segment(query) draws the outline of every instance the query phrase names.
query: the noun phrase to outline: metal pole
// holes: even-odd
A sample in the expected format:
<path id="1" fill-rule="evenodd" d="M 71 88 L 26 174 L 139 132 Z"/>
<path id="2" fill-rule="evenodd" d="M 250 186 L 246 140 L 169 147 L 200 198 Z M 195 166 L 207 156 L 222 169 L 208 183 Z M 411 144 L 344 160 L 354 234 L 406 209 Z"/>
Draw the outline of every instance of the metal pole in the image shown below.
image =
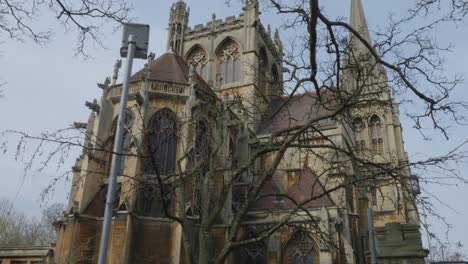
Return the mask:
<path id="1" fill-rule="evenodd" d="M 102 227 L 98 264 L 106 264 L 108 246 L 110 230 L 112 223 L 113 206 L 115 197 L 115 191 L 117 180 L 117 175 L 121 158 L 122 140 L 125 124 L 127 103 L 130 81 L 133 62 L 136 45 L 133 35 L 129 35 L 128 44 L 128 51 L 122 91 L 120 103 L 120 110 L 118 118 L 118 124 L 115 133 L 114 145 L 108 187 L 106 202 L 105 207 L 105 212 Z"/>
<path id="2" fill-rule="evenodd" d="M 368 232 L 369 234 L 369 247 L 371 255 L 371 264 L 377 264 L 377 260 L 376 247 L 374 230 L 373 219 L 373 213 L 372 208 L 368 208 L 367 211 Z"/>

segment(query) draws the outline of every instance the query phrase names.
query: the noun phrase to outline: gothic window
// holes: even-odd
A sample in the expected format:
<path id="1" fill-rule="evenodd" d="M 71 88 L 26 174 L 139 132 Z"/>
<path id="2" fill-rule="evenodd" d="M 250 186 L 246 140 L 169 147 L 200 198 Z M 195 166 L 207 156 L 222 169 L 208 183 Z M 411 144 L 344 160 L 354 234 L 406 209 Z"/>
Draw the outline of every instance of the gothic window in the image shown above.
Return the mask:
<path id="1" fill-rule="evenodd" d="M 252 264 L 266 264 L 267 262 L 266 258 L 267 248 L 265 242 L 259 241 L 239 248 L 235 250 L 234 254 L 235 258 L 235 263 Z M 249 232 L 244 238 L 243 240 L 252 238 L 256 235 L 252 232 Z"/>
<path id="2" fill-rule="evenodd" d="M 370 120 L 369 128 L 370 130 L 370 135 L 372 147 L 372 153 L 375 154 L 383 154 L 383 148 L 382 127 L 382 123 L 380 119 L 377 115 L 373 115 Z"/>
<path id="3" fill-rule="evenodd" d="M 202 78 L 206 80 L 208 76 L 207 75 L 207 65 L 208 61 L 206 53 L 200 48 L 197 48 L 191 52 L 187 58 L 187 60 L 189 64 L 194 66 L 196 71 Z"/>
<path id="4" fill-rule="evenodd" d="M 175 165 L 177 141 L 177 133 L 176 116 L 170 109 L 166 108 L 158 111 L 150 120 L 148 132 L 148 153 L 150 157 L 146 161 L 145 168 L 145 172 L 151 174 L 156 173 L 163 176 L 173 175 L 175 172 Z"/>
<path id="5" fill-rule="evenodd" d="M 163 190 L 165 199 L 163 201 L 161 194 L 161 190 L 159 189 L 157 184 L 146 184 L 139 189 L 137 202 L 136 207 L 137 212 L 142 216 L 161 217 L 165 216 L 164 205 L 164 201 L 169 210 L 171 206 L 171 195 L 169 186 L 164 186 Z"/>
<path id="6" fill-rule="evenodd" d="M 271 75 L 272 77 L 271 94 L 278 94 L 279 89 L 280 87 L 280 83 L 278 70 L 276 65 L 274 64 L 272 67 Z"/>
<path id="7" fill-rule="evenodd" d="M 121 153 L 124 154 L 119 156 L 119 163 L 118 170 L 117 174 L 121 176 L 124 175 L 127 161 L 128 155 L 130 151 L 131 136 L 131 132 L 132 126 L 134 122 L 134 116 L 131 110 L 127 109 L 125 120 L 125 124 L 123 132 L 122 145 Z M 112 154 L 114 150 L 115 132 L 117 127 L 118 117 L 114 121 L 112 131 L 114 131 L 114 136 L 110 138 L 111 142 L 108 143 L 110 147 L 106 148 L 109 153 L 107 163 L 107 168 L 106 172 L 108 176 L 109 175 L 112 163 Z"/>
<path id="8" fill-rule="evenodd" d="M 312 239 L 304 232 L 300 231 L 295 234 L 289 241 L 285 249 L 283 256 L 283 264 L 313 264 L 320 263 L 316 261 L 316 257 L 314 253 L 314 244 Z"/>
<path id="9" fill-rule="evenodd" d="M 209 168 L 210 157 L 211 153 L 210 146 L 210 131 L 207 123 L 205 120 L 201 120 L 196 123 L 195 144 L 195 162 L 196 168 L 200 169 L 202 172 L 206 172 Z"/>
<path id="10" fill-rule="evenodd" d="M 210 130 L 208 124 L 205 120 L 200 120 L 196 122 L 195 131 L 195 142 L 193 150 L 191 152 L 191 161 L 193 176 L 193 187 L 191 197 L 192 201 L 190 205 L 191 205 L 191 211 L 192 215 L 197 216 L 202 216 L 203 189 L 204 175 L 209 171 L 211 150 L 210 145 Z"/>
<path id="11" fill-rule="evenodd" d="M 362 119 L 362 118 L 359 117 L 355 119 L 353 123 L 353 127 L 355 136 L 355 146 L 358 153 L 358 154 L 362 154 L 366 147 L 365 139 L 363 135 L 365 125 Z"/>
<path id="12" fill-rule="evenodd" d="M 264 48 L 262 47 L 260 51 L 259 66 L 259 83 L 260 91 L 263 95 L 267 95 L 268 91 L 269 84 L 268 75 L 268 57 L 266 52 Z"/>
<path id="13" fill-rule="evenodd" d="M 234 41 L 230 40 L 225 42 L 220 50 L 217 55 L 218 59 L 218 67 L 219 78 L 220 84 L 224 84 L 229 83 L 236 82 L 240 80 L 240 54 L 238 45 Z"/>

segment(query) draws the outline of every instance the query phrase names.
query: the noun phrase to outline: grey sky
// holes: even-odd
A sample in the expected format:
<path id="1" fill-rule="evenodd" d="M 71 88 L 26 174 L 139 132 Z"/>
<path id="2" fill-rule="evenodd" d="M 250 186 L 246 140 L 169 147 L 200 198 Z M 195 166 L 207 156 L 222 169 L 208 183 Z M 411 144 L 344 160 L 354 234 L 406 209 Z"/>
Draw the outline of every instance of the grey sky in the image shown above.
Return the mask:
<path id="1" fill-rule="evenodd" d="M 0 45 L 0 79 L 7 82 L 4 93 L 6 98 L 0 99 L 0 130 L 13 129 L 35 134 L 45 130 L 50 131 L 68 126 L 75 121 L 86 121 L 90 111 L 84 106 L 84 101 L 99 98 L 101 91 L 96 86 L 96 82 L 102 82 L 106 76 L 111 76 L 115 60 L 119 57 L 120 31 L 114 32 L 110 29 L 102 30 L 107 34 L 104 40 L 107 49 L 89 47 L 92 59 L 85 61 L 73 57 L 76 35 L 71 32 L 66 33 L 54 23 L 53 19 L 44 17 L 35 23 L 42 28 L 58 28 L 52 42 L 44 46 L 40 46 L 30 43 L 20 43 L 8 40 Z M 60 171 L 70 168 L 76 156 L 70 157 L 62 170 L 52 167 L 42 172 L 32 172 L 23 178 L 23 163 L 15 161 L 10 151 L 7 155 L 0 156 L 0 197 L 14 198 L 19 190 L 19 195 L 15 203 L 16 208 L 30 215 L 37 215 L 40 211 L 39 205 L 40 193 Z M 435 202 L 440 213 L 445 216 L 454 227 L 454 231 L 450 233 L 450 239 L 468 245 L 468 231 L 465 225 L 468 220 L 468 186 L 444 186 L 433 185 L 424 187 L 434 196 L 451 206 L 454 210 L 449 209 Z M 133 1 L 135 9 L 132 15 L 139 22 L 151 24 L 150 48 L 158 57 L 166 49 L 166 30 L 171 0 L 148 1 L 142 0 Z M 415 159 L 431 155 L 437 155 L 468 138 L 465 128 L 450 129 L 451 141 L 447 142 L 436 133 L 431 142 L 423 141 L 421 137 L 403 117 L 405 145 L 410 157 Z M 443 42 L 451 41 L 454 45 L 453 52 L 447 56 L 446 70 L 452 73 L 456 72 L 468 77 L 468 36 L 467 23 L 462 23 L 457 27 L 447 27 L 436 35 Z M 190 26 L 211 20 L 212 13 L 216 13 L 218 18 L 239 14 L 241 10 L 237 0 L 228 8 L 222 0 L 186 0 L 191 9 Z M 403 0 L 363 0 L 370 29 L 375 29 L 380 25 L 384 28 L 389 12 L 400 13 L 411 1 Z M 348 18 L 349 8 L 349 0 L 325 0 L 327 13 Z M 66 196 L 69 188 L 68 184 L 61 182 L 56 185 L 55 195 L 51 196 L 51 201 L 66 202 Z M 273 28 L 282 22 L 277 16 L 265 11 L 261 18 L 264 24 L 272 23 Z M 455 95 L 468 101 L 468 88 L 464 84 Z M 434 222 L 434 229 L 442 235 L 445 230 L 439 222 Z M 468 165 L 462 163 L 458 168 L 462 172 L 468 171 Z M 134 67 L 135 71 L 142 67 L 144 61 L 138 61 Z"/>

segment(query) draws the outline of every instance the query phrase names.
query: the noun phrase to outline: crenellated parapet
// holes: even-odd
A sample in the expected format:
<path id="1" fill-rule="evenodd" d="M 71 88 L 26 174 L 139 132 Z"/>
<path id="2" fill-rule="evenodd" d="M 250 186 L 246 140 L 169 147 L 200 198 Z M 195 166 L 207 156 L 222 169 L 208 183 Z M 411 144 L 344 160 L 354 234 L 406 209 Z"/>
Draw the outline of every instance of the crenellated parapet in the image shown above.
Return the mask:
<path id="1" fill-rule="evenodd" d="M 244 25 L 245 20 L 244 19 L 245 15 L 243 13 L 238 16 L 230 16 L 224 19 L 217 19 L 213 14 L 213 19 L 205 24 L 197 24 L 192 28 L 188 27 L 185 34 L 185 38 L 187 41 L 192 40 L 198 38 L 204 37 L 209 34 L 226 32 L 242 28 Z"/>

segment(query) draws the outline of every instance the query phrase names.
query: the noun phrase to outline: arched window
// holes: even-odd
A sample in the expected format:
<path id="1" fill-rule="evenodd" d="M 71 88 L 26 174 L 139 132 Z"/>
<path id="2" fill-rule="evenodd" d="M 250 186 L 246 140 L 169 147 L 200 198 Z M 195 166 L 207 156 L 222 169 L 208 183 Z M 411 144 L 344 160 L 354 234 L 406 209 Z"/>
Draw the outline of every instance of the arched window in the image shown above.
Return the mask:
<path id="1" fill-rule="evenodd" d="M 195 163 L 196 169 L 201 170 L 202 174 L 209 170 L 210 157 L 211 153 L 210 140 L 210 130 L 208 124 L 205 120 L 201 120 L 196 123 L 195 140 Z"/>
<path id="2" fill-rule="evenodd" d="M 193 176 L 193 190 L 191 196 L 192 200 L 190 206 L 191 214 L 195 216 L 200 216 L 203 214 L 202 209 L 203 195 L 204 197 L 203 188 L 204 178 L 206 174 L 209 170 L 211 154 L 210 137 L 210 130 L 208 124 L 205 120 L 200 120 L 196 122 L 195 129 L 194 147 L 190 155 L 190 160 L 189 164 L 191 168 Z"/>
<path id="3" fill-rule="evenodd" d="M 271 90 L 271 94 L 279 94 L 280 87 L 280 83 L 279 74 L 276 64 L 273 64 L 271 72 L 272 81 Z"/>
<path id="4" fill-rule="evenodd" d="M 364 134 L 365 123 L 363 122 L 362 118 L 358 117 L 354 119 L 353 126 L 355 138 L 355 143 L 356 151 L 359 153 L 357 154 L 361 154 L 365 151 L 366 147 L 365 139 Z"/>
<path id="5" fill-rule="evenodd" d="M 208 60 L 205 51 L 200 48 L 196 48 L 188 55 L 187 60 L 189 64 L 194 66 L 197 73 L 205 80 L 207 80 L 208 76 L 207 75 L 207 68 Z"/>
<path id="6" fill-rule="evenodd" d="M 172 199 L 171 190 L 170 186 L 164 186 L 162 190 L 164 194 L 164 201 L 161 195 L 161 191 L 157 184 L 152 184 L 150 179 L 142 186 L 138 190 L 138 197 L 136 203 L 136 210 L 139 215 L 146 216 L 157 217 L 161 217 L 165 216 L 165 214 L 163 202 L 165 201 L 167 207 L 170 212 L 171 209 L 171 203 Z"/>
<path id="7" fill-rule="evenodd" d="M 218 68 L 219 80 L 220 84 L 223 84 L 240 81 L 240 54 L 238 45 L 232 40 L 227 40 L 223 45 L 219 51 L 217 55 L 218 63 Z"/>
<path id="8" fill-rule="evenodd" d="M 125 119 L 125 124 L 123 132 L 121 155 L 119 158 L 119 165 L 117 175 L 122 176 L 125 174 L 126 163 L 128 155 L 130 151 L 131 135 L 131 131 L 134 121 L 134 116 L 131 110 L 127 109 Z M 114 135 L 108 140 L 110 140 L 107 144 L 106 150 L 110 152 L 109 153 L 107 161 L 107 168 L 106 172 L 107 176 L 109 175 L 112 163 L 112 154 L 114 150 L 115 136 L 115 131 L 117 127 L 118 117 L 114 120 L 114 122 L 112 127 L 112 131 L 114 131 Z"/>
<path id="9" fill-rule="evenodd" d="M 267 264 L 266 256 L 267 252 L 267 248 L 266 244 L 262 241 L 257 242 L 253 243 L 246 246 L 240 247 L 235 250 L 234 255 L 235 260 L 234 263 L 253 264 Z M 244 236 L 243 240 L 253 238 L 256 236 L 254 232 L 250 231 Z"/>
<path id="10" fill-rule="evenodd" d="M 293 235 L 287 244 L 283 256 L 283 264 L 318 264 L 317 257 L 314 250 L 314 244 L 312 239 L 304 232 L 300 231 Z"/>
<path id="11" fill-rule="evenodd" d="M 163 176 L 169 176 L 175 174 L 176 146 L 177 148 L 177 133 L 176 116 L 170 109 L 166 108 L 158 111 L 150 120 L 148 132 L 148 151 L 149 157 L 145 165 L 145 172 L 150 174 L 157 173 Z"/>
<path id="12" fill-rule="evenodd" d="M 382 128 L 382 124 L 381 120 L 377 115 L 373 115 L 370 120 L 369 128 L 372 147 L 371 149 L 373 154 L 383 154 L 383 147 Z"/>
<path id="13" fill-rule="evenodd" d="M 268 91 L 269 84 L 268 73 L 269 75 L 268 62 L 268 57 L 266 52 L 263 46 L 260 50 L 259 65 L 259 85 L 260 91 L 263 95 L 267 95 Z"/>

